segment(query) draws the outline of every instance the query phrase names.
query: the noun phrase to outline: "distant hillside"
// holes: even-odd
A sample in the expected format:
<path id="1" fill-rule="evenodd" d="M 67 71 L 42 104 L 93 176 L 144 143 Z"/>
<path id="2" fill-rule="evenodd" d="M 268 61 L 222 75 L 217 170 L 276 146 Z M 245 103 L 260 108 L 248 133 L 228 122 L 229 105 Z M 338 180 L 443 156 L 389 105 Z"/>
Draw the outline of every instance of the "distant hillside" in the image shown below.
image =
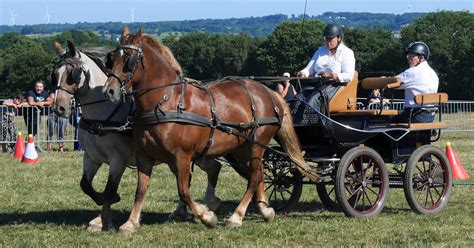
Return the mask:
<path id="1" fill-rule="evenodd" d="M 289 16 L 281 14 L 259 17 L 220 19 L 209 19 L 174 21 L 166 21 L 137 23 L 127 24 L 134 30 L 140 28 L 144 28 L 145 32 L 154 34 L 159 36 L 164 34 L 171 33 L 205 32 L 210 33 L 238 33 L 245 32 L 255 36 L 265 36 L 272 32 L 279 23 L 286 21 L 291 21 L 302 20 L 302 16 Z M 342 12 L 337 13 L 333 12 L 327 12 L 321 15 L 308 17 L 305 19 L 318 19 L 326 23 L 331 22 L 336 22 L 350 27 L 363 28 L 383 28 L 389 30 L 400 30 L 402 26 L 412 23 L 426 13 L 387 14 Z M 97 32 L 105 38 L 112 38 L 120 34 L 120 30 L 127 23 L 117 22 L 109 22 L 93 23 L 82 22 L 75 24 L 48 24 L 8 26 L 4 25 L 0 26 L 0 34 L 11 32 L 15 32 L 25 35 L 44 35 L 63 32 L 73 29 L 78 29 Z"/>

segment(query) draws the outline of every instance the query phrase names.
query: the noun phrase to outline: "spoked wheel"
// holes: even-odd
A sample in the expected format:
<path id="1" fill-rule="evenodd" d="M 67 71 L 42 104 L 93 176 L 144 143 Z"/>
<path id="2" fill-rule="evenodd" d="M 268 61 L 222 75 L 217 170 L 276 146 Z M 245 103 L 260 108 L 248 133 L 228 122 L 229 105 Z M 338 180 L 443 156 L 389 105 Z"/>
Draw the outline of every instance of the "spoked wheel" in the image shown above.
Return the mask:
<path id="1" fill-rule="evenodd" d="M 291 210 L 299 200 L 302 190 L 302 175 L 294 165 L 293 166 L 291 161 L 274 152 L 267 151 L 263 160 L 265 177 L 265 189 L 266 195 L 270 201 L 270 205 L 274 208 L 276 212 L 285 213 Z"/>
<path id="2" fill-rule="evenodd" d="M 353 217 L 370 217 L 378 215 L 384 207 L 388 194 L 389 185 L 388 174 L 381 156 L 373 149 L 366 147 L 355 147 L 350 150 L 341 158 L 336 177 L 336 195 L 342 209 L 346 216 Z"/>
<path id="3" fill-rule="evenodd" d="M 416 149 L 409 159 L 405 170 L 404 189 L 405 196 L 412 210 L 419 214 L 432 214 L 441 211 L 446 205 L 450 197 L 452 186 L 452 174 L 449 162 L 442 150 L 436 147 L 430 145 L 426 145 Z"/>
<path id="4" fill-rule="evenodd" d="M 316 190 L 321 201 L 325 208 L 330 211 L 338 211 L 341 209 L 339 204 L 337 201 L 336 192 L 334 182 L 332 179 L 331 181 L 318 183 L 316 185 Z"/>

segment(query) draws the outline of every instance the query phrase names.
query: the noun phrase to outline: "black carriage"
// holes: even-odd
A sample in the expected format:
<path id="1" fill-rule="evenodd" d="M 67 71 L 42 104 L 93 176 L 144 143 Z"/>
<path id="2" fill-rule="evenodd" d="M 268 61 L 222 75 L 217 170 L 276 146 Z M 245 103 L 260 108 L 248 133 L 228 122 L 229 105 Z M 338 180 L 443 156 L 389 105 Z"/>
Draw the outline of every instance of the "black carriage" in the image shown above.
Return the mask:
<path id="1" fill-rule="evenodd" d="M 452 177 L 449 163 L 443 151 L 430 144 L 439 139 L 442 129 L 448 126 L 442 121 L 440 111 L 434 123 L 400 123 L 392 121 L 399 111 L 392 109 L 384 109 L 383 105 L 378 109 L 357 109 L 356 98 L 358 80 L 356 75 L 354 80 L 344 85 L 339 85 L 333 96 L 327 99 L 325 111 L 316 110 L 303 99 L 293 99 L 288 102 L 292 111 L 294 126 L 301 144 L 305 159 L 322 177 L 317 184 L 304 179 L 288 159 L 276 152 L 267 149 L 264 159 L 266 187 L 266 193 L 273 207 L 280 212 L 288 212 L 298 201 L 304 184 L 316 184 L 316 189 L 322 203 L 328 210 L 341 210 L 349 217 L 368 217 L 378 215 L 384 207 L 390 188 L 403 188 L 408 204 L 416 213 L 427 214 L 439 212 L 446 206 L 451 193 Z M 433 111 L 448 101 L 445 93 L 418 95 L 414 101 Z M 401 83 L 393 78 L 368 78 L 362 81 L 362 88 L 384 90 L 398 87 Z"/>

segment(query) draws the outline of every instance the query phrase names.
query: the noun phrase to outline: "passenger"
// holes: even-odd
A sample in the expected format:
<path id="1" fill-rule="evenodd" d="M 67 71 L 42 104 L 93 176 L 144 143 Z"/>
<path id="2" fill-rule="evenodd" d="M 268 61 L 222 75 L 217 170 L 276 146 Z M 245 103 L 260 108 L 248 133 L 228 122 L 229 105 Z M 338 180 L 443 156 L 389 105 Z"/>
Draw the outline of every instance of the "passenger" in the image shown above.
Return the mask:
<path id="1" fill-rule="evenodd" d="M 371 106 L 372 106 L 376 104 L 380 104 L 381 94 L 379 89 L 374 89 L 368 97 L 367 99 L 367 103 L 370 110 Z M 389 104 L 390 100 L 385 98 L 383 99 L 383 103 L 385 106 Z"/>
<path id="2" fill-rule="evenodd" d="M 277 86 L 276 90 L 285 100 L 289 100 L 295 97 L 297 93 L 295 89 L 291 83 L 290 84 L 290 80 L 286 80 L 282 83 L 278 83 Z M 283 76 L 286 77 L 290 77 L 290 74 L 287 72 L 285 72 Z"/>
<path id="3" fill-rule="evenodd" d="M 353 79 L 355 72 L 355 61 L 354 52 L 343 43 L 343 30 L 339 25 L 333 24 L 329 24 L 324 28 L 323 37 L 326 44 L 318 48 L 305 68 L 297 73 L 297 76 L 303 77 L 319 76 L 330 82 L 318 88 L 316 92 L 312 92 L 307 98 L 307 102 L 317 110 L 325 110 L 321 102 L 328 103 L 340 85 L 340 83 L 345 83 L 350 81 Z"/>
<path id="4" fill-rule="evenodd" d="M 418 123 L 433 122 L 436 110 L 428 108 L 415 104 L 414 97 L 419 94 L 433 93 L 437 93 L 439 82 L 437 74 L 429 65 L 427 61 L 430 55 L 429 47 L 424 43 L 419 41 L 417 42 L 413 42 L 408 45 L 406 49 L 406 55 L 409 66 L 409 68 L 397 76 L 402 83 L 400 89 L 405 89 L 405 100 L 404 102 L 405 108 L 401 114 L 394 119 L 394 122 L 408 122 L 410 119 L 410 111 L 411 113 L 411 122 Z"/>

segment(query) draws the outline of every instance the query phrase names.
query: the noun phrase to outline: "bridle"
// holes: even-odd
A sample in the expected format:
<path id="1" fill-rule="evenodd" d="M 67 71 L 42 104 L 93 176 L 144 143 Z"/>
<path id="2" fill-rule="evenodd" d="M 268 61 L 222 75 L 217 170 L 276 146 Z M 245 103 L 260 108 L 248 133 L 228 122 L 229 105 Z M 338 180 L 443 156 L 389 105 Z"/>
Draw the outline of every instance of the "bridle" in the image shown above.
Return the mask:
<path id="1" fill-rule="evenodd" d="M 140 61 L 142 65 L 143 69 L 144 67 L 144 59 L 141 47 L 140 47 L 133 45 L 120 45 L 116 48 L 115 52 L 120 51 L 124 51 L 124 49 L 130 49 L 134 51 L 135 52 L 131 55 L 125 52 L 130 58 L 129 58 L 127 63 L 128 71 L 125 77 L 126 78 L 122 80 L 118 74 L 110 70 L 107 72 L 107 76 L 116 78 L 119 81 L 120 85 L 120 90 L 121 98 L 122 98 L 124 102 L 127 95 L 127 92 L 125 88 L 125 87 L 134 76 L 138 66 L 138 61 Z"/>

